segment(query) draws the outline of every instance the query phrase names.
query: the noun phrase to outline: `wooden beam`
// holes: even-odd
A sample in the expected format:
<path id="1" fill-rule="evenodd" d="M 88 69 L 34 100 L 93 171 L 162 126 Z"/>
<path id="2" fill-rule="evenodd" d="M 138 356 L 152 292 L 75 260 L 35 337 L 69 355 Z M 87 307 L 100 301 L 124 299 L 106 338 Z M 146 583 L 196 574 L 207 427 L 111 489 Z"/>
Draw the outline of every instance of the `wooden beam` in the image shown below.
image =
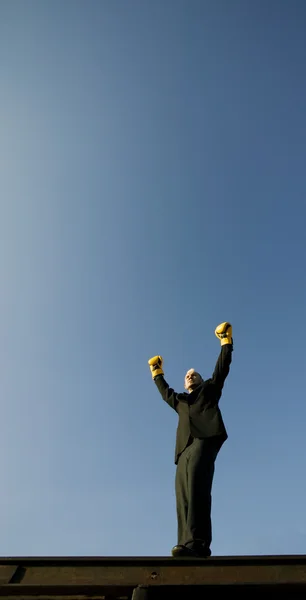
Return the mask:
<path id="1" fill-rule="evenodd" d="M 253 556 L 211 557 L 207 559 L 176 559 L 169 557 L 28 557 L 0 558 L 0 597 L 5 598 L 28 599 L 39 598 L 46 600 L 61 599 L 72 600 L 84 598 L 107 599 L 131 599 L 134 590 L 142 586 L 147 589 L 147 598 L 163 598 L 165 594 L 174 593 L 176 598 L 186 594 L 186 599 L 199 597 L 205 592 L 205 598 L 216 597 L 216 593 L 244 590 L 281 590 L 301 592 L 306 596 L 306 555 L 281 556 Z M 145 597 L 143 589 L 140 594 Z"/>

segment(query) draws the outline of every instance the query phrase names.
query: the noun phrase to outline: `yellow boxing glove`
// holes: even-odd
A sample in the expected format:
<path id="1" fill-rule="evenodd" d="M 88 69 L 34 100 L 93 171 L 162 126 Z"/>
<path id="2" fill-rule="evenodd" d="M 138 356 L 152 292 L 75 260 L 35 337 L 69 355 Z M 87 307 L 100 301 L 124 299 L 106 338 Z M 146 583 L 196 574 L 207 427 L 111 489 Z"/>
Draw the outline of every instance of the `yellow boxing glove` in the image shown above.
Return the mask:
<path id="1" fill-rule="evenodd" d="M 233 344 L 232 331 L 232 327 L 230 323 L 228 322 L 223 322 L 217 326 L 215 330 L 215 334 L 218 338 L 220 340 L 221 346 L 225 345 L 226 344 Z"/>
<path id="2" fill-rule="evenodd" d="M 153 357 L 148 361 L 153 381 L 157 375 L 164 375 L 164 370 L 163 372 L 162 366 L 163 360 L 161 356 L 158 355 Z"/>

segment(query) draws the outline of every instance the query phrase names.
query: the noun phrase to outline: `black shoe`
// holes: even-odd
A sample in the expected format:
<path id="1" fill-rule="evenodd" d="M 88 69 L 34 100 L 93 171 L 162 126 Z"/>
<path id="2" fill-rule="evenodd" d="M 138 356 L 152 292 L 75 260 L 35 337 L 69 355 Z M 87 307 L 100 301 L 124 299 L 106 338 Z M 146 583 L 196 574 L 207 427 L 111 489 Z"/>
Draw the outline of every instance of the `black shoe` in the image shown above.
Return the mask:
<path id="1" fill-rule="evenodd" d="M 211 556 L 211 551 L 209 547 L 204 543 L 202 543 L 199 541 L 195 541 L 187 544 L 187 548 L 192 550 L 196 555 L 196 556 L 206 558 L 210 556 Z"/>
<path id="2" fill-rule="evenodd" d="M 208 548 L 204 546 L 198 546 L 200 547 L 195 547 L 191 549 L 196 553 L 196 554 L 198 557 L 207 558 L 211 556 L 211 550 Z"/>
<path id="3" fill-rule="evenodd" d="M 197 558 L 201 557 L 206 558 L 210 556 L 211 555 L 211 551 L 203 546 L 193 547 L 188 547 L 184 545 L 177 545 L 172 548 L 172 556 L 175 557 L 192 557 Z"/>
<path id="4" fill-rule="evenodd" d="M 172 548 L 172 555 L 173 557 L 177 557 L 194 556 L 194 553 L 192 549 L 190 549 L 183 545 L 177 545 Z"/>
<path id="5" fill-rule="evenodd" d="M 204 558 L 208 558 L 211 554 L 211 550 L 203 545 L 188 546 L 182 545 L 177 545 L 172 548 L 172 557 L 185 557 Z"/>

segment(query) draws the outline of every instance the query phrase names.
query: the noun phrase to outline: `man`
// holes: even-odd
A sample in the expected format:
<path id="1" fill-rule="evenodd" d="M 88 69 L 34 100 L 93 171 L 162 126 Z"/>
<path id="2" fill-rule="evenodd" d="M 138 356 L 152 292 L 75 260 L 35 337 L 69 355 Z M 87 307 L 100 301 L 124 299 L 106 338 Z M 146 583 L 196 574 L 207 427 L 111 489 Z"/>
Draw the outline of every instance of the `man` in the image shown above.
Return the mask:
<path id="1" fill-rule="evenodd" d="M 169 386 L 164 377 L 162 356 L 155 356 L 148 361 L 153 379 L 163 399 L 177 412 L 179 417 L 176 438 L 175 458 L 176 470 L 175 485 L 178 532 L 178 541 L 171 554 L 175 557 L 187 556 L 200 557 L 207 557 L 211 555 L 210 547 L 212 539 L 211 512 L 211 494 L 216 458 L 221 447 L 228 436 L 224 424 L 218 403 L 221 397 L 224 384 L 230 369 L 233 348 L 232 327 L 230 323 L 224 322 L 216 327 L 215 334 L 220 341 L 221 349 L 212 377 L 206 380 L 193 369 L 188 370 L 185 377 L 185 393 L 177 393 Z"/>

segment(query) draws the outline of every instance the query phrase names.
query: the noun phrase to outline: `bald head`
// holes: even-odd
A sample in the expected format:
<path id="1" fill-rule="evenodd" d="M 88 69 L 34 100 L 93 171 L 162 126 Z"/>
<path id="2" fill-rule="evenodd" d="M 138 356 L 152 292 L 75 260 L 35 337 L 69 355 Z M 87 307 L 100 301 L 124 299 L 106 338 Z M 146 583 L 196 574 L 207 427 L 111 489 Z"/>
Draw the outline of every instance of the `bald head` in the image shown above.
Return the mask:
<path id="1" fill-rule="evenodd" d="M 184 385 L 185 389 L 190 393 L 191 392 L 199 385 L 203 382 L 203 379 L 199 373 L 194 370 L 196 369 L 191 369 L 189 370 L 188 370 L 185 376 Z"/>

